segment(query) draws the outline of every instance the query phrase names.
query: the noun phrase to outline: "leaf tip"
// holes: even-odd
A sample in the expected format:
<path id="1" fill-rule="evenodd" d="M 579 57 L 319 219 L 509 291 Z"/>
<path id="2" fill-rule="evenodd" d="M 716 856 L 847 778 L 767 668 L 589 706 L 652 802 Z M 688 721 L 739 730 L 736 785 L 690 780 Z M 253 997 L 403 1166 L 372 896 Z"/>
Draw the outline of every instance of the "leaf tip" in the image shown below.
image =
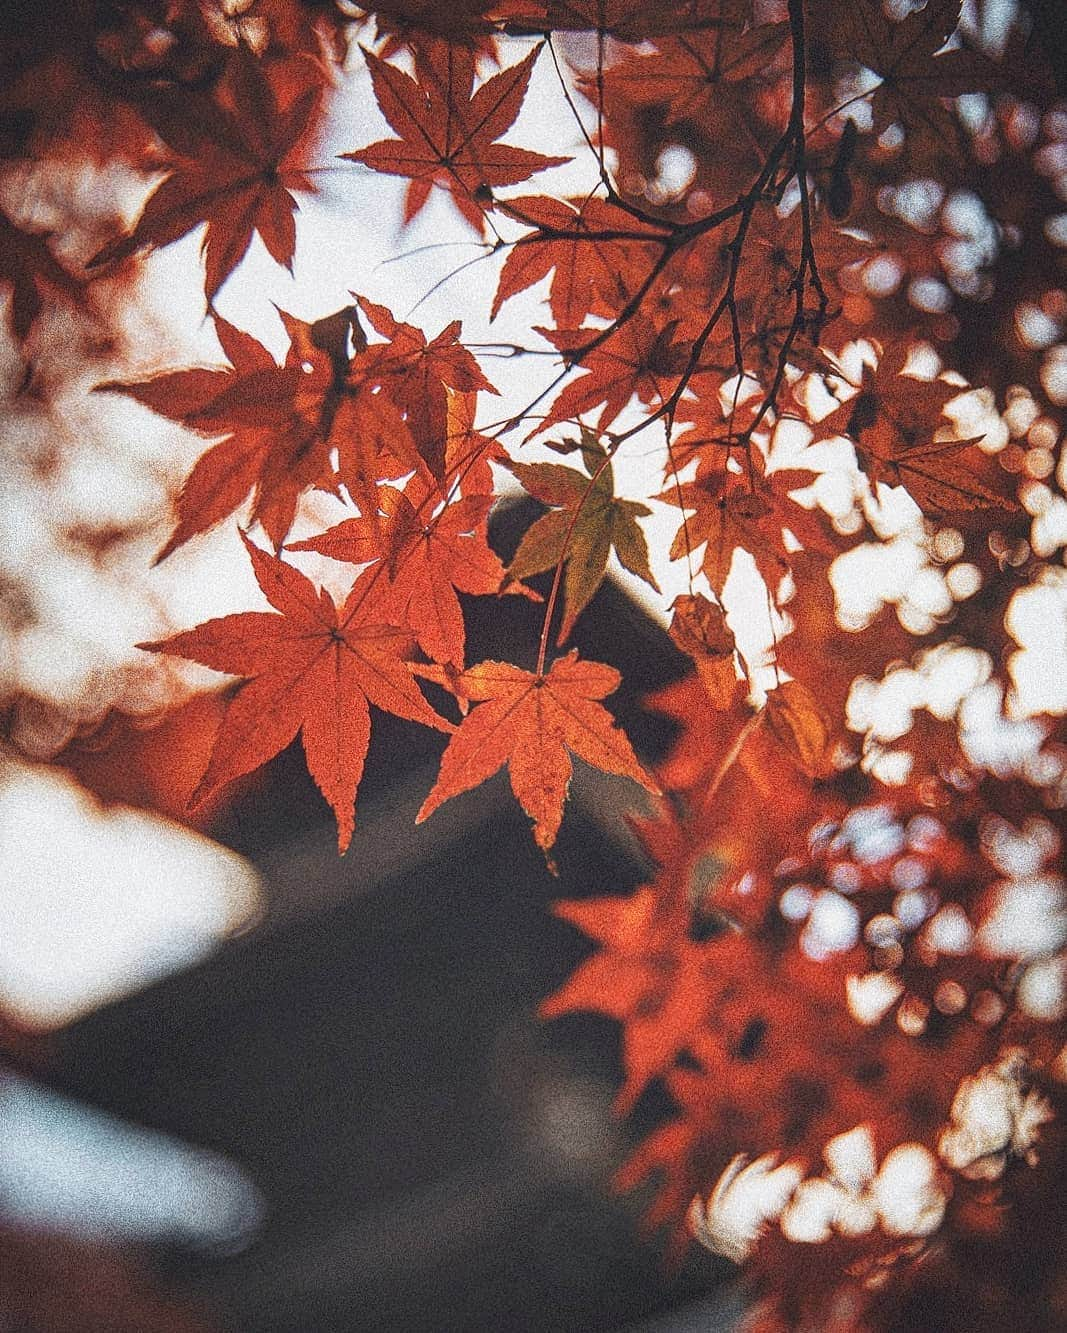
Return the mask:
<path id="1" fill-rule="evenodd" d="M 354 814 L 349 813 L 345 816 L 335 811 L 337 819 L 338 837 L 338 856 L 344 856 L 350 847 L 354 831 Z"/>
<path id="2" fill-rule="evenodd" d="M 184 542 L 185 538 L 180 538 L 177 530 L 167 541 L 153 558 L 150 567 L 154 569 L 166 560 Z"/>

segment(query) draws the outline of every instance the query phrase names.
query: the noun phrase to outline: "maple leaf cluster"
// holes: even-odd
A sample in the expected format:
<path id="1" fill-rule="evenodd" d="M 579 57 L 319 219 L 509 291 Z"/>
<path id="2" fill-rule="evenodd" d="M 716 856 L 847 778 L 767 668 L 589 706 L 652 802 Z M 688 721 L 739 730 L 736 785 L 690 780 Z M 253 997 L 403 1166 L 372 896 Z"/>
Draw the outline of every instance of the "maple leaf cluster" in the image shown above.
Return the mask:
<path id="1" fill-rule="evenodd" d="M 1067 113 L 1032 41 L 1038 7 L 1022 6 L 1002 43 L 962 19 L 958 0 L 887 9 L 877 0 L 499 0 L 385 0 L 361 17 L 323 0 L 188 0 L 170 5 L 78 6 L 67 30 L 37 21 L 19 30 L 4 94 L 0 160 L 7 186 L 54 161 L 140 172 L 140 207 L 63 234 L 0 192 L 0 279 L 28 393 L 52 313 L 99 323 L 156 253 L 193 234 L 200 239 L 203 300 L 223 361 L 161 370 L 136 349 L 95 384 L 185 428 L 203 447 L 177 495 L 156 562 L 186 560 L 214 530 L 238 528 L 264 603 L 139 646 L 232 676 L 189 805 L 202 808 L 300 737 L 310 774 L 335 813 L 340 850 L 349 846 L 375 709 L 448 736 L 419 820 L 504 768 L 550 869 L 576 759 L 631 782 L 650 875 L 631 897 L 605 894 L 557 905 L 596 949 L 543 1007 L 546 1018 L 593 1008 L 620 1024 L 623 1114 L 665 1090 L 674 1109 L 619 1172 L 624 1188 L 657 1177 L 649 1221 L 747 1263 L 762 1292 L 761 1326 L 884 1328 L 938 1263 L 942 1283 L 974 1283 L 996 1253 L 1004 1270 L 1030 1233 L 1017 1219 L 1037 1172 L 1061 1162 L 1065 1064 L 1064 881 L 1054 863 L 1064 828 L 1064 698 L 1029 699 L 1035 606 L 1062 617 L 1067 363 L 1063 192 Z M 493 268 L 480 308 L 429 332 L 368 297 L 357 273 L 343 307 L 311 321 L 279 310 L 288 345 L 281 359 L 217 308 L 254 247 L 292 274 L 302 243 L 300 207 L 327 171 L 404 181 L 398 228 L 448 220 Z M 622 681 L 616 668 L 580 657 L 572 635 L 612 573 L 657 605 L 688 673 L 644 702 L 677 728 L 671 752 L 650 772 L 606 705 Z M 466 599 L 525 595 L 541 607 L 542 633 L 511 661 L 469 660 Z M 540 302 L 514 358 L 553 371 L 518 405 L 494 382 L 470 321 L 524 318 Z M 490 518 L 506 479 L 540 507 L 506 562 L 490 540 Z M 386 128 L 361 146 L 332 114 L 337 86 L 360 77 Z M 533 93 L 559 113 L 550 154 L 529 123 Z M 324 496 L 345 518 L 296 539 Z M 659 459 L 652 486 L 628 490 L 635 460 Z M 968 1326 L 996 1326 L 997 1295 L 987 1293 Z"/>

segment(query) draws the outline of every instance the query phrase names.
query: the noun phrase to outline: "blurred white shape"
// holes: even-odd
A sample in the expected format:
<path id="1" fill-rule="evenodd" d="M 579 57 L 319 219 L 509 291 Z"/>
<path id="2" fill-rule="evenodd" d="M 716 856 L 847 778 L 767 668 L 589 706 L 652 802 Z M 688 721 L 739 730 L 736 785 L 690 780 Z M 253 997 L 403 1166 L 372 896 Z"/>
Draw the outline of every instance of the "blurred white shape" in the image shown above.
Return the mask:
<path id="1" fill-rule="evenodd" d="M 250 921 L 260 899 L 256 873 L 242 858 L 195 833 L 158 816 L 125 808 L 104 809 L 60 771 L 12 764 L 0 785 L 0 1001 L 26 1024 L 45 1027 L 59 1025 L 104 1002 L 133 991 L 210 953 L 222 939 Z"/>
<path id="2" fill-rule="evenodd" d="M 938 954 L 963 955 L 969 951 L 973 942 L 973 930 L 970 921 L 960 904 L 950 903 L 941 908 L 929 922 L 923 933 L 923 943 Z"/>
<path id="3" fill-rule="evenodd" d="M 871 806 L 854 811 L 843 819 L 839 841 L 849 848 L 856 859 L 869 864 L 897 855 L 904 846 L 904 831 L 890 808 L 886 806 Z"/>
<path id="4" fill-rule="evenodd" d="M 780 1223 L 783 1235 L 793 1243 L 810 1244 L 822 1243 L 830 1237 L 839 1213 L 847 1201 L 847 1192 L 829 1180 L 818 1178 L 811 1178 L 801 1183 L 781 1216 Z"/>
<path id="5" fill-rule="evenodd" d="M 816 895 L 804 930 L 801 936 L 801 946 L 810 957 L 820 959 L 832 953 L 845 951 L 851 948 L 859 938 L 860 926 L 860 915 L 856 906 L 832 890 L 824 890 Z"/>
<path id="6" fill-rule="evenodd" d="M 1067 499 L 1054 493 L 1047 487 L 1034 488 L 1033 498 L 1028 496 L 1027 508 L 1034 518 L 1031 533 L 1031 545 L 1035 554 L 1046 559 L 1062 546 L 1067 545 Z"/>
<path id="7" fill-rule="evenodd" d="M 693 1199 L 688 1215 L 689 1225 L 696 1239 L 708 1249 L 739 1264 L 747 1258 L 769 1222 L 777 1218 L 803 1176 L 803 1169 L 795 1163 L 777 1164 L 777 1155 L 767 1154 L 750 1163 L 744 1155 L 737 1155 L 722 1174 L 705 1203 L 698 1196 Z"/>
<path id="8" fill-rule="evenodd" d="M 933 1152 L 917 1142 L 907 1142 L 890 1149 L 878 1169 L 873 1135 L 868 1125 L 861 1124 L 830 1139 L 822 1151 L 828 1173 L 802 1179 L 802 1170 L 795 1162 L 777 1167 L 777 1155 L 769 1154 L 748 1165 L 745 1156 L 735 1157 L 704 1204 L 698 1195 L 688 1212 L 691 1231 L 707 1248 L 740 1262 L 747 1258 L 768 1223 L 777 1220 L 784 1238 L 796 1244 L 820 1244 L 834 1235 L 861 1236 L 878 1227 L 892 1236 L 926 1237 L 936 1230 L 943 1220 L 949 1193 L 948 1178 Z M 1007 1125 L 1008 1139 L 1019 1126 L 1013 1121 Z"/>
<path id="9" fill-rule="evenodd" d="M 647 195 L 657 203 L 668 202 L 684 194 L 696 176 L 697 162 L 692 151 L 681 143 L 673 143 L 661 150 L 656 161 L 656 178 L 647 186 Z"/>
<path id="10" fill-rule="evenodd" d="M 1053 1118 L 1052 1108 L 1044 1098 L 1032 1090 L 1026 1090 L 1027 1070 L 1025 1054 L 1020 1048 L 1011 1048 L 994 1064 L 988 1065 L 961 1082 L 951 1107 L 949 1126 L 942 1132 L 937 1151 L 948 1166 L 970 1179 L 996 1180 L 1002 1173 L 1009 1154 L 1023 1157 L 1031 1166 L 1036 1159 L 1034 1149 L 1042 1125 Z"/>
<path id="11" fill-rule="evenodd" d="M 1042 576 L 1040 581 L 1017 592 L 1010 603 L 1005 621 L 1007 629 L 1021 648 L 1009 658 L 1009 669 L 1014 687 L 1013 710 L 1016 716 L 1026 717 L 1041 713 L 1062 714 L 1067 712 L 1067 610 L 1067 571 L 1050 568 Z"/>
<path id="12" fill-rule="evenodd" d="M 812 890 L 805 885 L 793 885 L 782 894 L 779 903 L 779 911 L 784 918 L 791 921 L 801 921 L 809 914 L 812 900 Z"/>
<path id="13" fill-rule="evenodd" d="M 874 1142 L 868 1125 L 858 1125 L 853 1129 L 837 1135 L 826 1144 L 823 1153 L 831 1177 L 810 1178 L 802 1182 L 782 1215 L 781 1226 L 784 1236 L 796 1243 L 822 1243 L 834 1232 L 852 1236 L 865 1234 L 874 1228 L 878 1219 L 869 1191 L 876 1169 Z"/>
<path id="14" fill-rule="evenodd" d="M 1004 875 L 1011 878 L 1024 878 L 1035 874 L 1058 855 L 1060 848 L 1060 837 L 1053 825 L 1042 817 L 1031 817 L 1025 820 L 1021 828 L 1017 828 L 1008 820 L 998 816 L 990 816 L 983 822 L 982 833 L 983 849 L 988 860 Z"/>
<path id="15" fill-rule="evenodd" d="M 890 882 L 893 887 L 903 891 L 915 891 L 919 889 L 926 883 L 929 876 L 929 869 L 925 861 L 918 857 L 912 856 L 905 856 L 896 861 L 890 869 Z"/>
<path id="16" fill-rule="evenodd" d="M 860 1192 L 873 1178 L 876 1170 L 876 1161 L 873 1139 L 868 1125 L 859 1125 L 851 1130 L 837 1135 L 824 1146 L 824 1158 L 835 1180 L 846 1189 L 854 1193 Z"/>
<path id="17" fill-rule="evenodd" d="M 248 1240 L 263 1218 L 264 1202 L 250 1179 L 231 1161 L 158 1133 L 135 1127 L 102 1112 L 47 1091 L 27 1081 L 5 1074 L 0 1080 L 0 1215 L 24 1228 L 57 1229 L 74 1235 L 108 1241 L 176 1241 L 205 1249 L 233 1250 Z"/>
<path id="18" fill-rule="evenodd" d="M 931 915 L 938 905 L 937 895 L 933 892 L 913 889 L 897 894 L 893 903 L 893 913 L 907 931 L 915 930 Z"/>
<path id="19" fill-rule="evenodd" d="M 978 933 L 978 945 L 988 956 L 1024 960 L 1054 953 L 1067 942 L 1067 904 L 1062 876 L 1051 873 L 1004 881 L 996 887 L 992 908 L 983 921 Z"/>
<path id="20" fill-rule="evenodd" d="M 984 651 L 954 643 L 946 643 L 927 650 L 920 658 L 926 696 L 925 706 L 937 717 L 947 719 L 955 714 L 966 697 L 988 679 L 992 669 L 991 659 Z"/>
<path id="21" fill-rule="evenodd" d="M 886 543 L 862 543 L 847 551 L 834 562 L 830 574 L 840 614 L 851 623 L 867 623 L 888 603 L 897 603 L 904 599 L 909 588 L 927 562 L 918 531 L 913 525 Z"/>
<path id="22" fill-rule="evenodd" d="M 888 1152 L 872 1188 L 883 1227 L 888 1233 L 904 1236 L 927 1236 L 939 1227 L 943 1218 L 947 1197 L 942 1187 L 938 1163 L 930 1151 L 918 1143 L 905 1143 Z"/>
<path id="23" fill-rule="evenodd" d="M 848 1007 L 855 1020 L 865 1026 L 872 1026 L 880 1021 L 903 992 L 903 986 L 897 979 L 884 972 L 871 972 L 861 976 L 851 975 L 846 978 L 846 994 Z"/>
<path id="24" fill-rule="evenodd" d="M 1028 967 L 1020 980 L 1017 991 L 1017 1001 L 1021 1010 L 1030 1017 L 1044 1022 L 1058 1022 L 1067 1016 L 1067 960 L 1063 956 L 1039 960 Z"/>
<path id="25" fill-rule="evenodd" d="M 1011 774 L 1040 748 L 1045 731 L 1039 723 L 1025 718 L 1019 719 L 1004 717 L 1002 684 L 994 680 L 989 680 L 973 689 L 961 702 L 959 716 L 961 745 L 968 758 L 974 763 L 1003 776 Z"/>
<path id="26" fill-rule="evenodd" d="M 917 1143 L 898 1144 L 887 1154 L 877 1172 L 873 1138 L 869 1126 L 861 1125 L 830 1140 L 823 1151 L 830 1177 L 815 1177 L 802 1181 L 780 1218 L 783 1235 L 797 1243 L 822 1243 L 833 1233 L 855 1236 L 865 1234 L 878 1225 L 891 1235 L 925 1236 L 937 1229 L 943 1218 L 947 1197 L 940 1168 L 934 1155 Z"/>

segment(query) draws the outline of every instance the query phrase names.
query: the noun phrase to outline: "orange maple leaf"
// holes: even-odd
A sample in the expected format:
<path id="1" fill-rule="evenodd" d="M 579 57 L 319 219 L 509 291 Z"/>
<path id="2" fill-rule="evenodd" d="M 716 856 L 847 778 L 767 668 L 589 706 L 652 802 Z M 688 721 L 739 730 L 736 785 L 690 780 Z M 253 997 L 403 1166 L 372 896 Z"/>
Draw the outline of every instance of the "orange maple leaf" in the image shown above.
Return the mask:
<path id="1" fill-rule="evenodd" d="M 482 493 L 463 498 L 432 515 L 425 489 L 417 505 L 406 492 L 384 485 L 379 492 L 381 515 L 378 522 L 363 518 L 348 519 L 317 536 L 288 546 L 289 550 L 314 551 L 332 558 L 358 564 L 374 561 L 384 555 L 383 590 L 395 599 L 397 615 L 412 631 L 422 649 L 435 661 L 463 667 L 465 638 L 464 622 L 456 591 L 472 594 L 497 593 L 506 574 L 503 566 L 486 541 L 485 522 L 493 497 Z"/>
<path id="2" fill-rule="evenodd" d="M 572 773 L 571 752 L 603 771 L 629 777 L 654 794 L 659 790 L 637 760 L 629 741 L 599 701 L 619 687 L 620 674 L 603 663 L 581 661 L 573 650 L 553 664 L 548 673 L 532 673 L 506 662 L 484 661 L 451 680 L 438 668 L 420 668 L 419 674 L 447 686 L 477 705 L 464 719 L 444 753 L 437 782 L 418 813 L 420 823 L 449 798 L 482 783 L 507 763 L 514 794 L 525 811 L 534 821 L 534 839 L 547 855 L 556 840 Z"/>
<path id="3" fill-rule="evenodd" d="M 739 547 L 751 553 L 769 587 L 775 588 L 788 565 L 781 533 L 782 524 L 768 495 L 751 487 L 738 475 L 724 470 L 666 490 L 659 498 L 693 512 L 676 533 L 670 552 L 672 559 L 681 559 L 705 543 L 702 569 L 717 596 L 722 594 L 731 569 L 735 550 Z"/>
<path id="4" fill-rule="evenodd" d="M 217 670 L 248 677 L 229 701 L 206 771 L 190 801 L 198 805 L 226 783 L 254 770 L 285 748 L 300 731 L 310 774 L 336 814 L 340 852 L 347 850 L 354 827 L 354 806 L 370 736 L 369 703 L 398 716 L 449 732 L 454 728 L 432 710 L 423 697 L 405 659 L 412 654 L 411 634 L 386 622 L 364 584 L 358 581 L 342 608 L 294 568 L 244 539 L 258 584 L 276 612 L 245 612 L 217 618 L 167 640 L 137 645 L 144 650 L 174 654 Z"/>
<path id="5" fill-rule="evenodd" d="M 677 912 L 663 912 L 659 893 L 646 886 L 629 898 L 606 897 L 580 901 L 559 901 L 552 906 L 555 914 L 578 928 L 602 947 L 583 962 L 558 992 L 541 1003 L 540 1016 L 551 1019 L 575 1010 L 588 1010 L 606 1014 L 623 1025 L 622 1059 L 626 1080 L 615 1102 L 619 1113 L 629 1111 L 650 1081 L 670 1068 L 705 1022 L 709 993 L 709 946 L 689 939 Z"/>
<path id="6" fill-rule="evenodd" d="M 422 463 L 399 411 L 382 395 L 345 394 L 345 356 L 322 335 L 337 321 L 337 314 L 310 325 L 279 310 L 292 343 L 280 367 L 258 341 L 216 316 L 218 338 L 233 368 L 170 371 L 140 382 L 107 382 L 100 389 L 122 392 L 162 415 L 218 442 L 203 454 L 185 482 L 177 501 L 178 523 L 156 561 L 238 509 L 253 490 L 252 516 L 278 547 L 292 524 L 298 497 L 312 485 L 334 486 L 330 452 L 336 447 L 340 451 L 344 479 L 357 502 L 376 512 L 375 485 L 383 466 L 383 455 L 413 469 Z"/>
<path id="7" fill-rule="evenodd" d="M 450 395 L 499 392 L 487 379 L 470 351 L 459 342 L 461 320 L 453 320 L 430 341 L 419 328 L 397 320 L 387 308 L 357 295 L 359 306 L 376 332 L 388 341 L 366 346 L 352 363 L 352 380 L 359 384 L 381 389 L 397 410 L 401 412 L 418 450 L 433 476 L 441 483 L 445 474 L 447 446 L 450 435 L 448 423 Z M 377 405 L 383 400 L 379 393 L 374 401 Z"/>

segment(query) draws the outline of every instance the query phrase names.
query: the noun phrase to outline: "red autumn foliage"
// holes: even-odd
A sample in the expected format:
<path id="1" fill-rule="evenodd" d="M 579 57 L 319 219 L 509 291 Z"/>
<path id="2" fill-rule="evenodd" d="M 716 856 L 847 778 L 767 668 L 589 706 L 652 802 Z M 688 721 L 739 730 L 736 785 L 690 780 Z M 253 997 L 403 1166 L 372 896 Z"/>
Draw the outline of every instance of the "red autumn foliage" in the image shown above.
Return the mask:
<path id="1" fill-rule="evenodd" d="M 635 824 L 647 850 L 648 880 L 629 898 L 602 893 L 556 907 L 595 950 L 542 1009 L 548 1018 L 592 1008 L 620 1024 L 624 1112 L 656 1084 L 675 1108 L 619 1172 L 623 1188 L 654 1177 L 649 1221 L 749 1264 L 755 1328 L 902 1328 L 924 1284 L 983 1293 L 938 1327 L 1000 1328 L 1013 1263 L 1046 1277 L 1062 1247 L 1051 1201 L 1031 1183 L 1062 1168 L 1067 982 L 1063 952 L 1064 701 L 1046 664 L 1046 694 L 1032 690 L 1033 615 L 1063 616 L 1066 109 L 1039 42 L 1046 6 L 1021 2 L 999 38 L 987 4 L 962 24 L 959 0 L 883 6 L 880 0 L 499 0 L 387 0 L 354 17 L 351 6 L 285 0 L 76 5 L 64 30 L 33 20 L 18 30 L 0 126 L 0 275 L 10 336 L 26 366 L 12 395 L 51 405 L 37 362 L 59 319 L 99 323 L 161 248 L 200 235 L 204 301 L 228 366 L 143 370 L 152 349 L 101 338 L 97 384 L 202 437 L 157 558 L 180 562 L 210 532 L 239 525 L 268 611 L 244 610 L 140 646 L 238 677 L 191 730 L 166 722 L 200 772 L 179 768 L 194 807 L 267 762 L 298 735 L 347 848 L 374 707 L 450 734 L 420 818 L 504 768 L 549 866 L 577 758 L 658 795 Z M 345 305 L 308 321 L 284 312 L 284 360 L 215 310 L 258 242 L 290 273 L 302 249 L 298 197 L 315 192 L 337 87 L 359 78 L 394 136 L 344 148 L 332 170 L 407 181 L 396 227 L 457 222 L 495 272 L 481 286 L 451 277 L 455 313 L 433 334 L 363 296 L 365 273 L 344 274 Z M 673 749 L 650 774 L 607 708 L 620 674 L 566 645 L 611 570 L 651 588 L 692 673 L 645 702 L 678 725 Z M 90 162 L 140 170 L 142 203 L 127 227 L 109 211 L 79 228 L 19 204 L 18 181 Z M 468 661 L 464 598 L 507 595 L 550 573 L 535 666 Z M 508 473 L 543 507 L 506 565 L 489 544 L 487 519 Z M 490 368 L 500 351 L 553 372 L 514 402 Z M 524 319 L 525 342 L 481 344 L 469 326 Z M 454 695 L 456 723 L 437 715 L 420 682 Z M 1062 1286 L 1047 1283 L 1051 1328 L 1067 1319 Z M 529 115 L 552 102 L 551 156 Z M 329 592 L 292 563 L 316 556 L 321 570 Z M 16 717 L 29 687 L 17 686 L 4 705 Z"/>
<path id="2" fill-rule="evenodd" d="M 447 46 L 442 59 L 417 63 L 417 80 L 368 51 L 364 51 L 378 105 L 399 139 L 384 140 L 344 156 L 379 171 L 411 178 L 404 208 L 404 220 L 409 223 L 428 201 L 435 185 L 449 191 L 463 216 L 480 232 L 484 224 L 483 204 L 492 202 L 492 188 L 520 183 L 538 171 L 565 161 L 495 141 L 512 128 L 527 90 L 536 52 L 474 88 L 476 65 L 473 52 L 461 46 Z"/>
<path id="3" fill-rule="evenodd" d="M 627 740 L 599 701 L 616 690 L 620 678 L 614 669 L 599 663 L 581 661 L 573 650 L 545 671 L 528 672 L 507 663 L 484 661 L 456 676 L 425 667 L 420 673 L 452 688 L 463 703 L 481 704 L 466 715 L 442 756 L 440 776 L 417 815 L 420 821 L 430 815 L 443 801 L 486 780 L 507 763 L 515 796 L 534 823 L 534 838 L 547 855 L 555 842 L 572 773 L 570 751 L 601 770 L 631 778 L 653 792 L 657 788 L 642 769 Z"/>
<path id="4" fill-rule="evenodd" d="M 204 223 L 205 296 L 209 306 L 247 251 L 254 233 L 259 235 L 274 261 L 291 269 L 296 243 L 295 213 L 299 207 L 292 191 L 310 191 L 314 186 L 295 161 L 296 148 L 307 133 L 322 91 L 315 81 L 283 109 L 279 104 L 267 72 L 254 56 L 239 46 L 212 96 L 198 100 L 162 98 L 153 103 L 146 118 L 176 163 L 147 200 L 132 232 L 106 245 L 88 262 L 90 268 L 119 261 L 143 249 L 168 245 Z"/>
<path id="5" fill-rule="evenodd" d="M 249 612 L 218 618 L 161 643 L 140 645 L 145 649 L 172 653 L 220 671 L 241 675 L 247 680 L 231 700 L 214 745 L 208 767 L 190 802 L 195 805 L 224 785 L 253 770 L 284 749 L 300 731 L 311 774 L 337 815 L 339 849 L 347 850 L 354 824 L 353 808 L 370 736 L 369 701 L 387 712 L 448 731 L 452 726 L 432 711 L 416 686 L 406 663 L 412 652 L 411 634 L 389 623 L 389 614 L 376 605 L 370 579 L 356 584 L 342 608 L 292 566 L 260 550 L 245 539 L 260 590 L 277 613 Z"/>

